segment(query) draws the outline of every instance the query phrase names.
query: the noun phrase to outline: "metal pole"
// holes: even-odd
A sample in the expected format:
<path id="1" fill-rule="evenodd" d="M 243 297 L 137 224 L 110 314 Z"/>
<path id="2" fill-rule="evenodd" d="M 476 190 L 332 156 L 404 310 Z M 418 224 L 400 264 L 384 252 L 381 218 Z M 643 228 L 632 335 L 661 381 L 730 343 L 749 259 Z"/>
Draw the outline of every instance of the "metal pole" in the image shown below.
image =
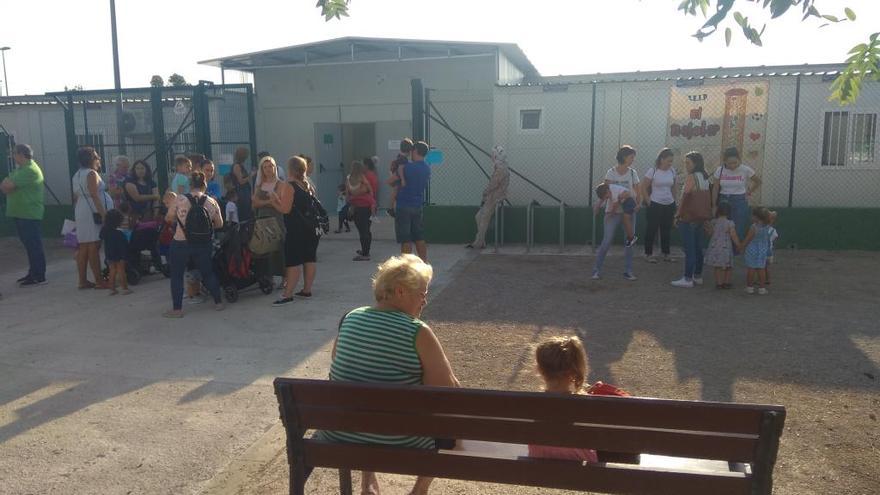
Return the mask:
<path id="1" fill-rule="evenodd" d="M 424 139 L 424 123 L 425 119 L 424 112 L 424 89 L 421 79 L 411 79 L 412 99 L 412 137 L 414 141 L 420 141 Z"/>
<path id="2" fill-rule="evenodd" d="M 788 208 L 792 207 L 793 203 L 793 193 L 797 146 L 799 111 L 799 105 L 801 82 L 801 76 L 798 74 L 796 81 L 795 108 L 794 112 L 792 145 L 790 169 L 789 193 L 788 198 Z"/>
<path id="3" fill-rule="evenodd" d="M 529 253 L 531 248 L 532 228 L 532 212 L 534 201 L 533 201 L 528 204 L 527 208 L 526 217 L 526 253 Z"/>
<path id="4" fill-rule="evenodd" d="M 494 253 L 499 253 L 500 225 L 500 215 L 502 202 L 498 202 L 495 206 L 495 215 L 494 222 L 495 228 L 494 249 Z"/>
<path id="5" fill-rule="evenodd" d="M 8 79 L 6 69 L 5 56 L 5 52 L 11 48 L 9 47 L 2 47 L 0 50 L 0 56 L 2 56 L 3 74 L 3 80 L 5 87 L 5 92 L 6 96 L 10 96 L 8 85 Z"/>
<path id="6" fill-rule="evenodd" d="M 430 117 L 430 89 L 426 88 L 424 90 L 424 109 L 426 117 Z M 425 118 L 424 127 L 424 141 L 430 145 L 431 142 L 430 137 L 430 118 Z M 424 201 L 426 205 L 431 204 L 431 181 L 429 177 L 426 187 Z"/>
<path id="7" fill-rule="evenodd" d="M 561 203 L 559 207 L 559 247 L 560 253 L 564 252 L 565 242 L 565 204 Z"/>
<path id="8" fill-rule="evenodd" d="M 597 83 L 594 81 L 592 84 L 591 121 L 590 128 L 590 141 L 589 164 L 589 178 L 588 201 L 588 207 L 592 207 L 593 200 L 594 160 L 595 136 L 596 108 Z M 596 216 L 594 213 L 591 218 L 591 229 L 592 233 L 591 240 L 591 246 L 594 252 L 596 248 Z"/>
<path id="9" fill-rule="evenodd" d="M 114 86 L 117 98 L 116 105 L 117 140 L 120 154 L 126 154 L 125 140 L 123 134 L 122 125 L 123 105 L 122 100 L 121 81 L 119 63 L 116 15 L 115 0 L 110 0 L 111 27 L 112 49 L 114 69 Z"/>

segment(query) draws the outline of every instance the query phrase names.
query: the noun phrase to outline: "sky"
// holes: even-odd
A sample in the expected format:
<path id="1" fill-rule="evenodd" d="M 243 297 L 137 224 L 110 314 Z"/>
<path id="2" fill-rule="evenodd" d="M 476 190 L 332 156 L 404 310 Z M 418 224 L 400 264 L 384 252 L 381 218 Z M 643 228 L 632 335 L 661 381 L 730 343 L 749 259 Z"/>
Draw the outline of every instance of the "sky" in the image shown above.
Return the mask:
<path id="1" fill-rule="evenodd" d="M 762 48 L 753 46 L 735 32 L 732 47 L 724 47 L 723 31 L 701 43 L 691 36 L 702 23 L 702 17 L 688 17 L 675 10 L 680 0 L 572 0 L 555 2 L 520 0 L 352 0 L 349 18 L 325 23 L 313 0 L 116 0 L 122 86 L 145 87 L 154 73 L 166 78 L 176 71 L 192 83 L 202 79 L 220 82 L 219 69 L 196 64 L 201 60 L 347 36 L 507 42 L 518 43 L 543 76 L 673 69 L 842 62 L 851 47 L 868 39 L 869 33 L 880 28 L 880 0 L 819 0 L 817 6 L 842 17 L 844 5 L 858 13 L 857 21 L 821 27 L 818 20 L 802 22 L 795 13 L 769 23 Z M 4 21 L 0 30 L 0 46 L 12 47 L 5 55 L 10 94 L 42 94 L 81 84 L 86 89 L 113 88 L 109 0 L 1 0 Z M 743 13 L 760 22 L 767 17 L 749 1 L 740 0 Z M 227 74 L 227 82 L 240 82 L 240 76 Z"/>

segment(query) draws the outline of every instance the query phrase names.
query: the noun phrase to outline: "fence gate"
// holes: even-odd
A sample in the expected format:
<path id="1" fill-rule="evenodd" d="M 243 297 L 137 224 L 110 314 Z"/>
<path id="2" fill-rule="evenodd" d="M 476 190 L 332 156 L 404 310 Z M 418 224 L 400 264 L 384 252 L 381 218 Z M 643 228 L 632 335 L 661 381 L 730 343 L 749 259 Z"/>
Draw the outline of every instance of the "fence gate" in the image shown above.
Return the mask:
<path id="1" fill-rule="evenodd" d="M 100 156 L 106 171 L 112 171 L 114 156 L 125 155 L 131 161 L 144 160 L 149 164 L 160 190 L 166 190 L 172 173 L 175 155 L 198 153 L 203 154 L 214 161 L 219 176 L 229 172 L 234 151 L 237 147 L 246 147 L 250 150 L 251 166 L 255 165 L 256 141 L 253 90 L 251 84 L 224 85 L 200 84 L 195 86 L 139 88 L 117 90 L 74 91 L 48 94 L 63 106 L 70 173 L 75 173 L 78 167 L 76 152 L 80 146 L 89 145 L 94 147 Z"/>

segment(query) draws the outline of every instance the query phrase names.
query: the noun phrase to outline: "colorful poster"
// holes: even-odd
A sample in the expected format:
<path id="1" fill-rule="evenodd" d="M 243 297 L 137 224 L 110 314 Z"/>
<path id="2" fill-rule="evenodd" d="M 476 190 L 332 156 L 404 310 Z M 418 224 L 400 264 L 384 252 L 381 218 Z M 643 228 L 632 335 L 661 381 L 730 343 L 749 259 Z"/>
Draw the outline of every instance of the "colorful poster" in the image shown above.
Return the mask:
<path id="1" fill-rule="evenodd" d="M 671 88 L 667 144 L 680 158 L 690 151 L 699 151 L 705 159 L 707 172 L 712 173 L 720 165 L 723 150 L 729 147 L 738 147 L 744 163 L 755 169 L 757 175 L 763 175 L 768 93 L 769 81 L 752 81 L 745 80 L 731 83 L 694 85 L 681 84 Z M 760 188 L 751 197 L 753 205 L 761 202 Z"/>

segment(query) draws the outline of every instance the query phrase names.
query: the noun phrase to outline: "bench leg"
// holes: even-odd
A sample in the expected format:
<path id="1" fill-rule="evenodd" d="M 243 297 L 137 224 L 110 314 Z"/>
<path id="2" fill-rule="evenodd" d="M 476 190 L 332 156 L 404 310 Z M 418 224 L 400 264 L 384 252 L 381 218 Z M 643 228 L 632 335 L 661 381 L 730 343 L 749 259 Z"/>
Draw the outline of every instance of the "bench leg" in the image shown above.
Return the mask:
<path id="1" fill-rule="evenodd" d="M 352 479 L 351 470 L 339 469 L 340 495 L 352 495 Z"/>
<path id="2" fill-rule="evenodd" d="M 305 495 L 305 485 L 307 478 L 303 464 L 300 462 L 296 462 L 290 465 L 290 495 Z M 297 459 L 297 461 L 301 461 L 301 459 Z"/>

